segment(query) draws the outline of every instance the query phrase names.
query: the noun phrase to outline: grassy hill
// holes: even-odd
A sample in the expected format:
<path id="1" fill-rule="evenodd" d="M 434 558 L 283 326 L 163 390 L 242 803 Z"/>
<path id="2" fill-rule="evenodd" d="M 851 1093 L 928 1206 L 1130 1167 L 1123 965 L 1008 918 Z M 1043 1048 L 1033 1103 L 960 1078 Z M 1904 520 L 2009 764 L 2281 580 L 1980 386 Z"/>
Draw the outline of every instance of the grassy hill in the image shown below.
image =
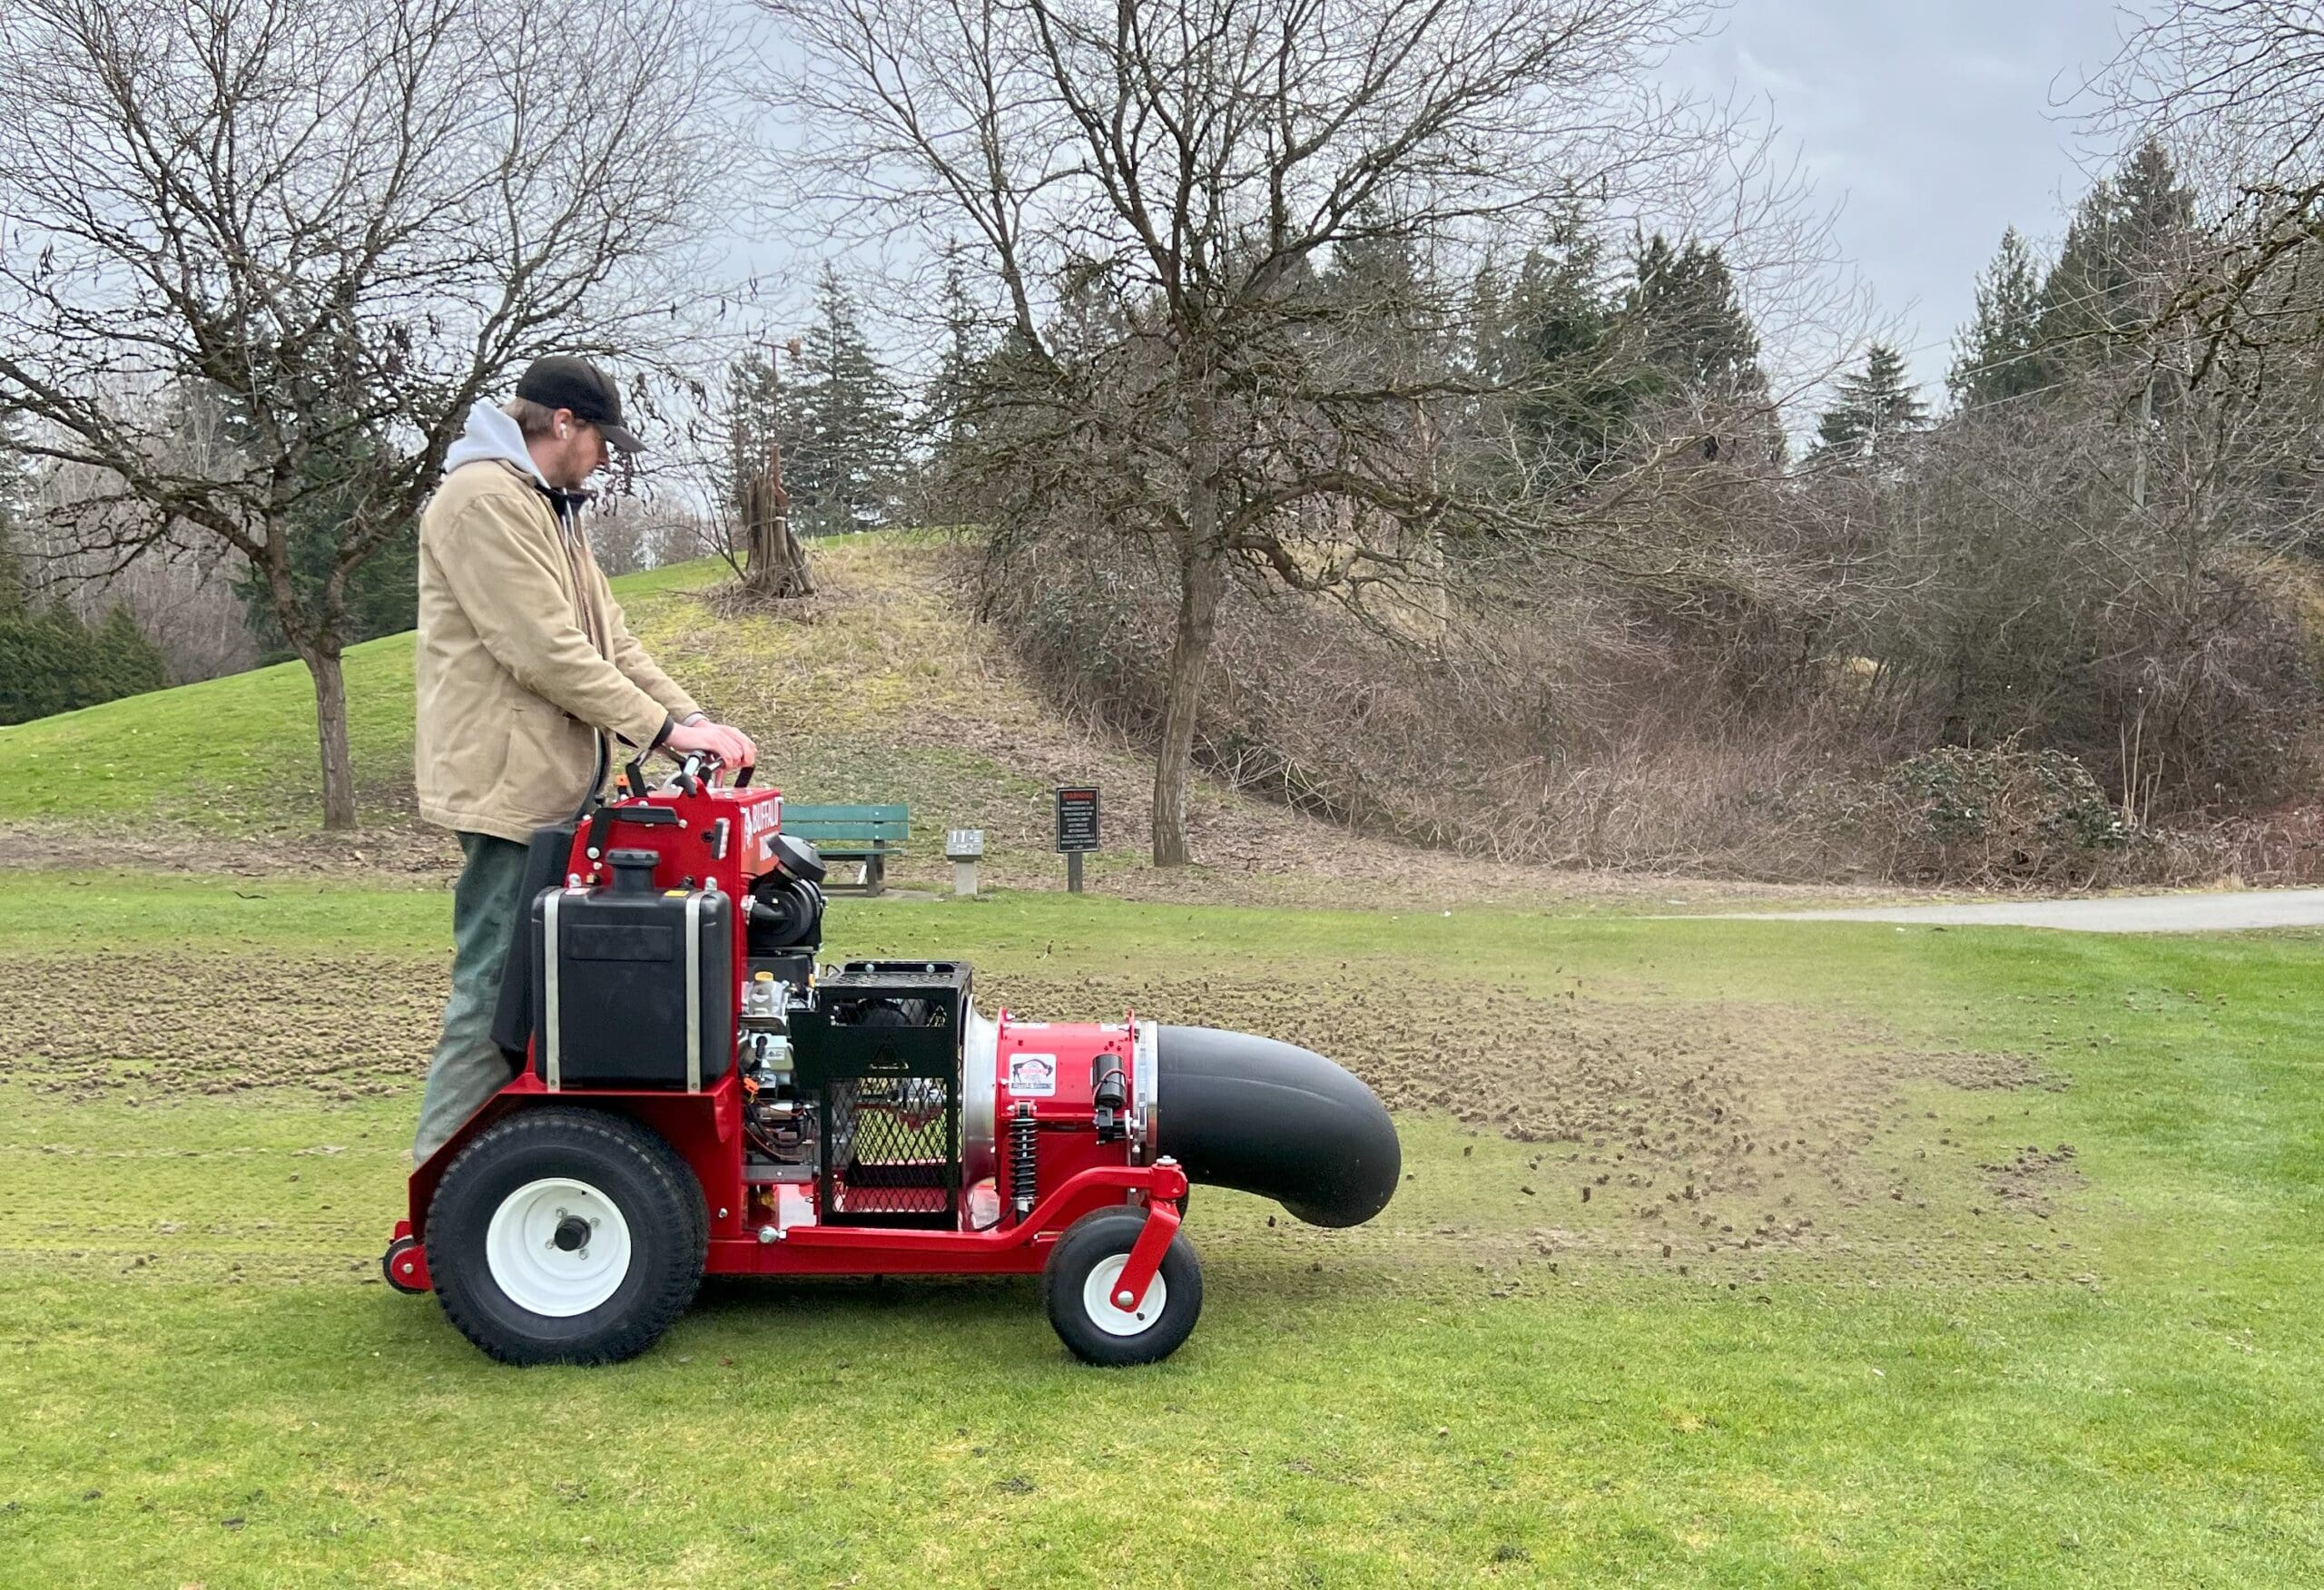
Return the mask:
<path id="1" fill-rule="evenodd" d="M 1134 864 L 1145 833 L 1150 763 L 1061 724 L 964 610 L 956 556 L 936 537 L 885 533 L 820 545 L 812 555 L 821 594 L 776 615 L 726 616 L 716 610 L 724 565 L 708 559 L 614 580 L 632 625 L 660 661 L 717 715 L 743 726 L 763 747 L 763 777 L 802 801 L 906 801 L 913 810 L 916 863 L 937 866 L 945 826 L 984 827 L 998 866 L 1045 866 L 1052 784 L 1097 778 L 1106 786 L 1111 863 Z M 320 801 L 311 683 L 295 662 L 0 729 L 0 823 L 71 829 L 160 827 L 198 839 L 300 836 L 316 828 Z M 403 633 L 356 646 L 346 654 L 350 736 L 363 824 L 390 829 L 412 824 L 412 636 Z M 1207 789 L 1196 795 L 1196 823 L 1213 855 L 1269 849 L 1265 835 L 1309 828 L 1293 816 Z"/>
<path id="2" fill-rule="evenodd" d="M 1197 778 L 1187 812 L 1197 868 L 1160 871 L 1146 861 L 1153 761 L 1137 749 L 1064 720 L 1029 682 L 1000 636 L 971 617 L 963 558 L 944 538 L 925 533 L 886 532 L 816 544 L 811 554 L 819 594 L 774 613 L 728 613 L 724 564 L 710 558 L 614 580 L 632 626 L 661 662 L 716 715 L 744 727 L 762 748 L 761 780 L 803 802 L 906 802 L 915 838 L 890 878 L 903 886 L 944 884 L 943 830 L 972 826 L 987 832 L 987 886 L 1058 888 L 1063 870 L 1052 847 L 1052 786 L 1095 781 L 1103 789 L 1106 849 L 1090 859 L 1092 888 L 1119 896 L 1406 908 L 1502 899 L 1624 908 L 1865 893 L 1587 874 L 1455 857 L 1364 837 Z M 297 662 L 123 700 L 0 730 L 0 863 L 255 874 L 310 871 L 438 874 L 458 862 L 448 838 L 415 820 L 411 790 L 412 638 L 405 633 L 351 648 L 345 665 L 361 833 L 322 837 L 311 684 Z"/>
<path id="3" fill-rule="evenodd" d="M 302 664 L 292 662 L 0 728 L 0 762 L 12 775 L 0 782 L 0 820 L 158 819 L 227 832 L 313 826 L 319 820 L 320 784 L 311 682 Z M 358 645 L 345 654 L 350 742 L 366 822 L 391 822 L 410 811 L 414 638 L 405 633 Z M 615 581 L 634 618 L 651 624 L 684 594 L 711 584 L 720 565 L 706 560 Z"/>

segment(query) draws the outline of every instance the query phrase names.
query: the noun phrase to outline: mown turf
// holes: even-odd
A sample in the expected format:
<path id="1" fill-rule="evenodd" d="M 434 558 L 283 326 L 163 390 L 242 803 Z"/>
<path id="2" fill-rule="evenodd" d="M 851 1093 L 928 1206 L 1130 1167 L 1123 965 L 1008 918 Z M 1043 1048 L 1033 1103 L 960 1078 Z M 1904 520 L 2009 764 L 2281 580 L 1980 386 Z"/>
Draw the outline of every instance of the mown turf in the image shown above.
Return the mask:
<path id="1" fill-rule="evenodd" d="M 2324 1153 L 2313 935 L 2150 940 L 1840 924 L 1584 922 L 1484 912 L 1421 918 L 1149 907 L 1033 896 L 969 905 L 849 902 L 834 910 L 834 950 L 968 953 L 998 974 L 1114 979 L 1131 968 L 1276 970 L 1289 989 L 1336 977 L 1508 986 L 1658 1016 L 1711 1010 L 1887 1033 L 1895 1045 L 2027 1054 L 2067 1085 L 1992 1092 L 1909 1083 L 1872 1148 L 1969 1201 L 2025 1146 L 2076 1151 L 2048 1206 L 1893 1216 L 1937 1258 L 2023 1252 L 2028 1281 L 1991 1263 L 1901 1266 L 1847 1250 L 1792 1258 L 1754 1282 L 1738 1258 L 1689 1271 L 1577 1240 L 1590 1232 L 1557 1143 L 1512 1143 L 1430 1117 L 1403 1123 L 1412 1179 L 1373 1228 L 1318 1233 L 1237 1194 L 1197 1196 L 1209 1303 L 1194 1340 L 1167 1365 L 1105 1374 L 1068 1364 L 1024 1281 L 715 1288 L 652 1355 L 606 1371 L 504 1370 L 470 1350 L 429 1301 L 389 1295 L 372 1265 L 397 1202 L 412 1097 L 337 1099 L 290 1085 L 186 1099 L 169 1088 L 171 1034 L 231 1030 L 230 1014 L 157 1010 L 136 1095 L 71 1102 L 20 1066 L 0 1086 L 0 1581 L 29 1583 L 1299 1585 L 1451 1583 L 2277 1585 L 2324 1578 L 2324 1330 L 2316 1310 Z M 0 976 L 65 947 L 112 947 L 133 999 L 138 957 L 203 942 L 273 958 L 440 955 L 442 898 L 293 885 L 0 877 Z M 1486 1012 L 1469 1067 L 1481 1092 L 1502 1085 Z"/>

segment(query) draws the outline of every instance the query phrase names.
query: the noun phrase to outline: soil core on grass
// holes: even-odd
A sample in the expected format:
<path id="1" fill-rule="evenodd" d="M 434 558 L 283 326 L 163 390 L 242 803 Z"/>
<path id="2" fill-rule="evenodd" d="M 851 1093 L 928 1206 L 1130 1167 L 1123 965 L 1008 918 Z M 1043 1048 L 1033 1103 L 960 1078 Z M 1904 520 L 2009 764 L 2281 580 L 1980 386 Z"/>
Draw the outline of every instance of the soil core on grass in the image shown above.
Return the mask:
<path id="1" fill-rule="evenodd" d="M 986 1002 L 1053 1019 L 1118 1019 L 1129 1008 L 1141 1017 L 1263 1033 L 1325 1054 L 1362 1077 L 1397 1112 L 1433 1112 L 1527 1147 L 1521 1156 L 1493 1155 L 1468 1179 L 1479 1184 L 1439 1236 L 1481 1239 L 1522 1232 L 1534 1252 L 1606 1252 L 1679 1268 L 1711 1261 L 1756 1280 L 1768 1259 L 1817 1253 L 1847 1257 L 1866 1271 L 1989 1271 L 1962 1228 L 1980 1219 L 1978 1168 L 1956 1143 L 1928 1144 L 1904 1106 L 1905 1090 L 1923 1085 L 1980 1092 L 2063 1085 L 2023 1054 L 1905 1050 L 1876 1031 L 1792 1006 L 1555 996 L 1513 986 L 1425 980 L 1288 986 L 1282 976 L 1049 976 L 996 971 L 980 983 Z M 2012 1278 L 2025 1269 L 2014 1245 L 2004 1260 Z"/>
<path id="2" fill-rule="evenodd" d="M 1265 1034 L 1326 1054 L 1365 1080 L 1399 1113 L 1440 1115 L 1508 1142 L 1489 1154 L 1464 1153 L 1447 1187 L 1402 1192 L 1369 1240 L 1448 1239 L 1489 1251 L 1605 1256 L 1758 1281 L 1770 1261 L 1833 1257 L 1866 1274 L 1934 1268 L 1954 1274 L 2024 1271 L 2023 1227 L 2047 1238 L 2057 1199 L 2078 1181 L 2054 1154 L 2004 1167 L 1985 1163 L 1948 1128 L 1926 1127 L 1904 1104 L 1912 1087 L 2000 1090 L 2050 1084 L 2032 1059 L 2013 1054 L 1912 1052 L 1825 1014 L 1779 1005 L 1677 1001 L 1632 992 L 1619 999 L 1446 980 L 1344 983 L 1320 971 L 1071 976 L 998 967 L 980 977 L 980 1004 L 1049 1019 L 1118 1019 L 1122 1014 Z M 294 1089 L 337 1101 L 417 1090 L 435 1039 L 448 983 L 442 961 L 371 954 L 304 957 L 143 953 L 130 960 L 88 956 L 12 958 L 7 971 L 28 996 L 0 1006 L 0 1076 L 72 1101 Z"/>

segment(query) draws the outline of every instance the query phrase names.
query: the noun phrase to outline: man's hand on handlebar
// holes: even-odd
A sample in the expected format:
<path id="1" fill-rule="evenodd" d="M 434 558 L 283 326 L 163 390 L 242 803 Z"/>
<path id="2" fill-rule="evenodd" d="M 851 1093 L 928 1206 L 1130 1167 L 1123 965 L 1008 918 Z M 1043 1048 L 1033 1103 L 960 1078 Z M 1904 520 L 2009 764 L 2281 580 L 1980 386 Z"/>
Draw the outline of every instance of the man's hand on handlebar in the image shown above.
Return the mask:
<path id="1" fill-rule="evenodd" d="M 724 766 L 740 769 L 755 765 L 755 746 L 750 738 L 735 728 L 709 721 L 706 717 L 698 717 L 673 726 L 662 747 L 676 758 L 695 752 L 704 752 L 716 756 Z"/>

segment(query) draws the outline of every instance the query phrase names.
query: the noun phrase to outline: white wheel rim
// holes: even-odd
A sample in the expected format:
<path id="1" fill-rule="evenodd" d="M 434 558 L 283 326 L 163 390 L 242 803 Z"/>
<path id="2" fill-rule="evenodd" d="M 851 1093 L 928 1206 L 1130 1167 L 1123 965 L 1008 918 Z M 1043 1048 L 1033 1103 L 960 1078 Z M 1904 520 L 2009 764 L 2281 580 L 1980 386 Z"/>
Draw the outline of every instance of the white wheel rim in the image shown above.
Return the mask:
<path id="1" fill-rule="evenodd" d="M 1127 1265 L 1127 1253 L 1100 1261 L 1085 1281 L 1083 1301 L 1086 1314 L 1098 1329 L 1114 1337 L 1132 1337 L 1151 1329 L 1159 1320 L 1168 1301 L 1167 1283 L 1158 1271 L 1136 1310 L 1124 1310 L 1114 1302 L 1114 1290 Z"/>
<path id="2" fill-rule="evenodd" d="M 486 1261 L 492 1278 L 505 1294 L 519 1307 L 540 1315 L 563 1318 L 581 1314 L 604 1303 L 620 1286 L 630 1268 L 633 1247 L 628 1227 L 614 1202 L 590 1184 L 568 1178 L 547 1178 L 531 1182 L 507 1196 L 494 1213 L 486 1234 Z M 577 1249 L 559 1247 L 557 1233 L 576 1220 L 589 1229 Z"/>

